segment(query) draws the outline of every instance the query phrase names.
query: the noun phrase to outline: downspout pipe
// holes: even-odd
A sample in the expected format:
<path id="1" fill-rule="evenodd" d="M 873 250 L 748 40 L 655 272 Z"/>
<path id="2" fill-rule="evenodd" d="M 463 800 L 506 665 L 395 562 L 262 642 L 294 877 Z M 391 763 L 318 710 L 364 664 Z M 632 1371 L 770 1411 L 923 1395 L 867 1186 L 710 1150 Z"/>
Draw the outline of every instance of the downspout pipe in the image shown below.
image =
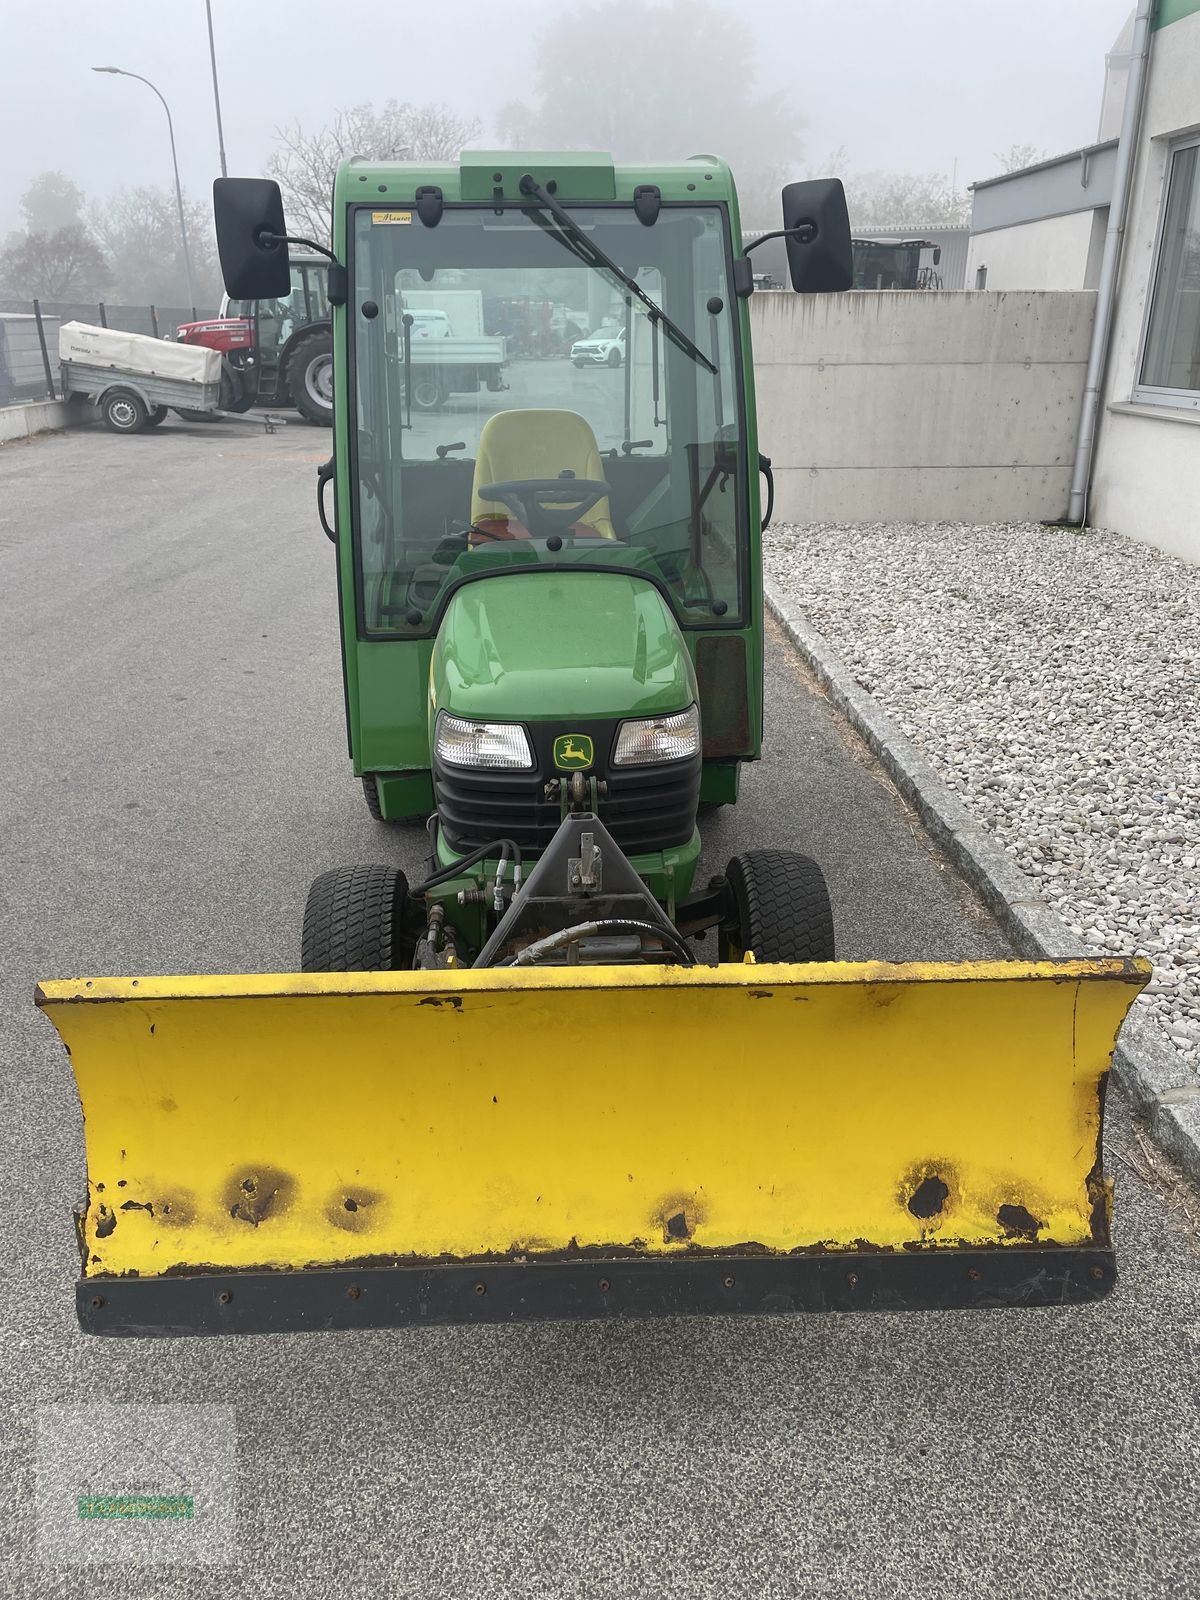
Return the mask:
<path id="1" fill-rule="evenodd" d="M 1116 295 L 1137 143 L 1147 87 L 1152 18 L 1157 0 L 1138 0 L 1113 184 L 1113 192 L 1097 291 L 1097 301 L 1073 466 L 1066 523 L 1081 526 L 1085 519 L 1100 408 L 1111 338 Z"/>

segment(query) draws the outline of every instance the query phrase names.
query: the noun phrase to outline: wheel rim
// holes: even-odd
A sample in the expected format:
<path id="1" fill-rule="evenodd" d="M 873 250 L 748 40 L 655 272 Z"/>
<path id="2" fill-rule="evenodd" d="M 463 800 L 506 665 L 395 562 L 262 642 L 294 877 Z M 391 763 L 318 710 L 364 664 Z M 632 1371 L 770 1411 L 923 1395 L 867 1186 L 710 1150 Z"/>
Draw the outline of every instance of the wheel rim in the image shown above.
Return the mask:
<path id="1" fill-rule="evenodd" d="M 440 392 L 437 382 L 431 379 L 424 379 L 418 381 L 414 386 L 413 396 L 414 404 L 423 409 L 431 409 L 437 405 Z"/>
<path id="2" fill-rule="evenodd" d="M 109 416 L 116 425 L 122 427 L 131 427 L 137 420 L 137 410 L 132 401 L 122 398 L 109 402 Z"/>
<path id="3" fill-rule="evenodd" d="M 324 354 L 311 361 L 306 369 L 304 379 L 306 392 L 315 403 L 331 409 L 333 401 L 333 363 L 331 354 Z"/>

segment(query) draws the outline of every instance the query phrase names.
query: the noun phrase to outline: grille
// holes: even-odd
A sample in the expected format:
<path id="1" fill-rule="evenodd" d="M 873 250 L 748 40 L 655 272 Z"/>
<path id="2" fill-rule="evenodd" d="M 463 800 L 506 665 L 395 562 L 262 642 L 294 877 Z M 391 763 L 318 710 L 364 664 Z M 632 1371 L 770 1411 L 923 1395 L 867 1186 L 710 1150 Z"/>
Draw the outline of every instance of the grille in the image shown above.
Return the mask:
<path id="1" fill-rule="evenodd" d="M 535 773 L 479 771 L 445 767 L 435 758 L 433 776 L 436 803 L 444 835 L 453 849 L 465 852 L 507 835 L 525 851 L 536 854 L 548 845 L 562 820 L 557 798 L 547 799 L 543 790 L 551 778 L 568 776 L 555 771 L 551 754 L 555 736 L 566 731 L 590 735 L 597 753 L 595 773 L 607 783 L 607 794 L 599 799 L 598 814 L 626 855 L 653 853 L 689 841 L 695 824 L 701 769 L 700 759 L 638 768 L 610 769 L 607 760 L 617 725 L 615 721 L 601 725 L 584 723 L 564 727 L 528 724 L 538 765 Z"/>

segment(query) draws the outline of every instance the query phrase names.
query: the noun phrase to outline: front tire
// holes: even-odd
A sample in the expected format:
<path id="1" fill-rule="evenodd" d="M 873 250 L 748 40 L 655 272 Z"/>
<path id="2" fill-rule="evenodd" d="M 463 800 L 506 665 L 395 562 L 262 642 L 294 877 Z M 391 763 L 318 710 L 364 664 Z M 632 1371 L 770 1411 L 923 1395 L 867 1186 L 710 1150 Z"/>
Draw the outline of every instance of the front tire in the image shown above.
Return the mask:
<path id="1" fill-rule="evenodd" d="M 254 395 L 247 391 L 243 383 L 234 378 L 230 369 L 222 372 L 220 383 L 219 406 L 221 410 L 237 414 L 245 413 L 254 402 Z"/>
<path id="2" fill-rule="evenodd" d="M 791 851 L 755 850 L 733 857 L 726 870 L 735 915 L 733 924 L 720 930 L 720 959 L 736 961 L 752 951 L 757 962 L 793 963 L 828 962 L 835 960 L 835 932 L 829 894 L 821 869 L 810 858 Z"/>
<path id="3" fill-rule="evenodd" d="M 286 385 L 293 404 L 307 420 L 315 424 L 330 427 L 333 421 L 333 350 L 332 329 L 320 328 L 299 340 L 288 356 L 285 374 Z"/>
<path id="4" fill-rule="evenodd" d="M 148 424 L 149 412 L 144 402 L 134 391 L 126 389 L 115 389 L 106 394 L 101 403 L 101 412 L 105 424 L 110 430 L 120 434 L 133 434 L 143 431 Z"/>
<path id="5" fill-rule="evenodd" d="M 607 359 L 607 365 L 611 368 L 618 368 L 621 366 L 622 358 L 619 350 L 614 349 L 609 352 Z"/>
<path id="6" fill-rule="evenodd" d="M 304 912 L 300 971 L 307 972 L 345 972 L 407 970 L 412 964 L 416 938 L 410 923 L 407 880 L 402 872 L 391 867 L 373 864 L 337 867 L 319 876 L 311 885 Z"/>

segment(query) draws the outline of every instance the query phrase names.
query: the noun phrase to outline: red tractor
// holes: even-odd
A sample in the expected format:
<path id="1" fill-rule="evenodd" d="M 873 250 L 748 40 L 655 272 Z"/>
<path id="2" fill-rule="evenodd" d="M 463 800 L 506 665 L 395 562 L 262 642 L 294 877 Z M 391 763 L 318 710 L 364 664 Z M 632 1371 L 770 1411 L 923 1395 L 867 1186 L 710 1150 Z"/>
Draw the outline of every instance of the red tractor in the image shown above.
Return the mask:
<path id="1" fill-rule="evenodd" d="M 291 289 L 288 295 L 274 300 L 223 300 L 219 317 L 180 325 L 177 339 L 222 351 L 235 392 L 221 398 L 224 409 L 244 410 L 255 404 L 293 406 L 312 423 L 332 426 L 332 334 L 326 279 L 327 263 L 322 257 L 291 255 Z"/>

